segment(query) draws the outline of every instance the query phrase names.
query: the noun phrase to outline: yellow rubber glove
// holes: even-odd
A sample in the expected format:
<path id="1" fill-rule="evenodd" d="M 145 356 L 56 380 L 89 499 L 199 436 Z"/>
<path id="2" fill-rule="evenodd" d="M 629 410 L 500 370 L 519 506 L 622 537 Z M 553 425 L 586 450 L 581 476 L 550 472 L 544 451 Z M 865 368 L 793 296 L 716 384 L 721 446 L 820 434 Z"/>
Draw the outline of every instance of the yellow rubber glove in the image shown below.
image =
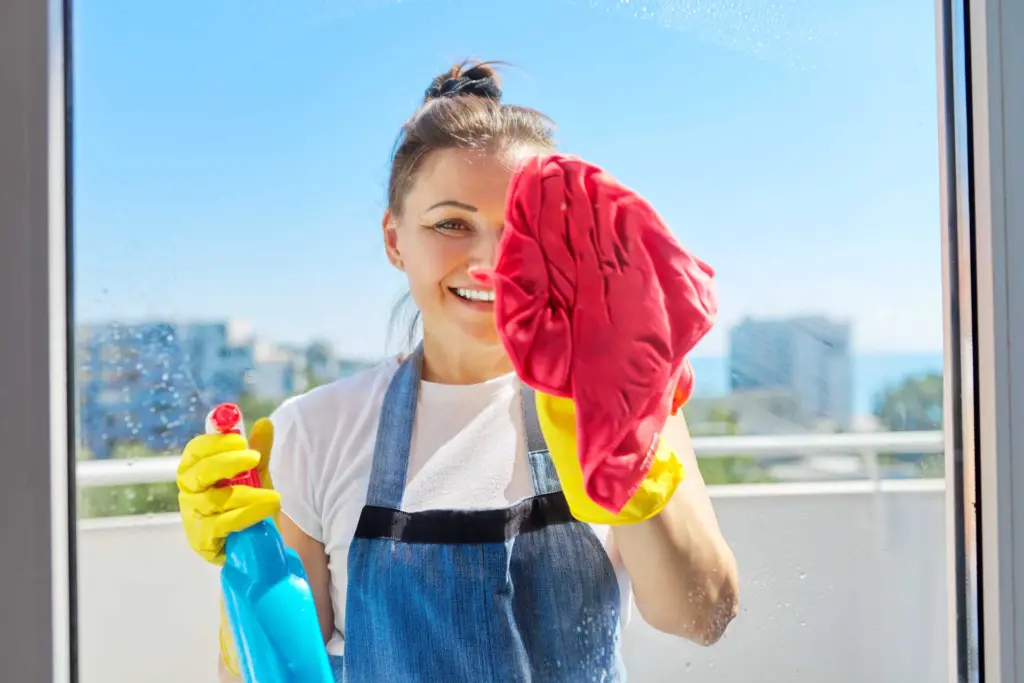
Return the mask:
<path id="1" fill-rule="evenodd" d="M 280 508 L 280 494 L 273 490 L 269 469 L 270 454 L 273 441 L 273 425 L 269 419 L 261 419 L 254 424 L 247 445 L 245 437 L 235 434 L 206 434 L 195 437 L 186 445 L 178 470 L 179 507 L 186 537 L 193 550 L 208 562 L 222 566 L 225 560 L 224 547 L 228 534 L 243 530 L 269 517 L 276 519 Z M 233 676 L 240 676 L 239 665 L 230 627 L 222 600 L 221 605 L 220 646 L 223 664 Z M 262 487 L 235 486 L 215 487 L 216 482 L 228 479 L 253 468 L 257 469 Z"/>
<path id="2" fill-rule="evenodd" d="M 659 513 L 669 501 L 685 475 L 682 464 L 667 443 L 660 441 L 650 470 L 637 491 L 618 514 L 614 514 L 591 500 L 584 490 L 582 470 L 578 459 L 575 405 L 571 399 L 553 396 L 535 391 L 539 422 L 571 513 L 579 521 L 605 525 L 627 525 L 650 519 Z"/>
<path id="3" fill-rule="evenodd" d="M 220 565 L 224 563 L 224 544 L 228 534 L 243 530 L 268 517 L 275 517 L 280 508 L 280 495 L 273 490 L 268 469 L 270 448 L 273 440 L 273 423 L 265 419 L 254 424 L 248 445 L 244 436 L 236 434 L 205 434 L 195 437 L 186 445 L 178 469 L 179 506 L 186 537 L 192 549 L 209 562 Z M 216 483 L 255 468 L 258 472 L 263 489 L 246 486 L 215 487 Z"/>

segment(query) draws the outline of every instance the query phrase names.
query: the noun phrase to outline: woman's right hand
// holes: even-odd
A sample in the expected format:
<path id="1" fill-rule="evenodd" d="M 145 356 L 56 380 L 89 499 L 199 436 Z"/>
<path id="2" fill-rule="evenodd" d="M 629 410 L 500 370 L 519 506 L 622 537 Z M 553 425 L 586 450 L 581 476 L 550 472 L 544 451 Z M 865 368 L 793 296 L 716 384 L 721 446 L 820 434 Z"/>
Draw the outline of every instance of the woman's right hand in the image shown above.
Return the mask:
<path id="1" fill-rule="evenodd" d="M 177 479 L 180 512 L 186 537 L 193 550 L 208 562 L 223 565 L 225 540 L 230 533 L 243 530 L 267 518 L 276 517 L 280 509 L 280 494 L 273 490 L 268 468 L 274 428 L 270 420 L 261 419 L 254 424 L 247 444 L 244 436 L 236 434 L 205 434 L 197 436 L 186 445 L 178 469 Z M 217 487 L 217 483 L 256 468 L 263 488 L 238 485 Z"/>

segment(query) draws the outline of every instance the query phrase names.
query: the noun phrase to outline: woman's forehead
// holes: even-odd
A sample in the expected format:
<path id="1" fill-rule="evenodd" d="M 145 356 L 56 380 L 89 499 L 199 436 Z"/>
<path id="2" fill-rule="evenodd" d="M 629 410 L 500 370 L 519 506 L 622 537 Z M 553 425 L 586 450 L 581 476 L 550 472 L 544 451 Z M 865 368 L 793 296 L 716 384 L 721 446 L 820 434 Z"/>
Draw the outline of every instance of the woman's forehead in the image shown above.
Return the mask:
<path id="1" fill-rule="evenodd" d="M 526 158 L 538 154 L 521 148 L 500 151 L 496 153 L 461 149 L 444 149 L 431 153 L 424 161 L 411 188 L 407 201 L 410 208 L 417 206 L 419 211 L 437 201 L 455 200 L 471 204 L 503 203 L 510 179 L 517 165 Z"/>

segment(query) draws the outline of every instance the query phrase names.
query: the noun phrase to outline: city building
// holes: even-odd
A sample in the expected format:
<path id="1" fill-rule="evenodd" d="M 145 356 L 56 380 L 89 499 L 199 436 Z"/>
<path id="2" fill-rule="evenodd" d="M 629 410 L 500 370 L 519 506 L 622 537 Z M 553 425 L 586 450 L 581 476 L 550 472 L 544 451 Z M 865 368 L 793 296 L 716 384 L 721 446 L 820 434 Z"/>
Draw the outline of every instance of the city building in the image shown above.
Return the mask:
<path id="1" fill-rule="evenodd" d="M 775 394 L 788 393 L 796 403 L 798 411 L 786 415 L 786 419 L 804 425 L 807 429 L 848 431 L 853 427 L 851 329 L 848 323 L 832 321 L 820 315 L 777 319 L 762 319 L 746 318 L 729 331 L 729 380 L 731 392 L 739 393 L 771 391 Z"/>
<path id="2" fill-rule="evenodd" d="M 119 445 L 138 444 L 157 452 L 180 448 L 189 438 L 202 430 L 206 411 L 220 402 L 238 400 L 257 365 L 257 345 L 248 326 L 243 321 L 179 324 L 163 321 L 154 321 L 131 324 L 114 323 L 82 326 L 76 330 L 76 386 L 79 415 L 78 431 L 81 444 L 93 458 L 110 458 Z M 261 392 L 273 393 L 272 371 L 257 375 Z M 283 397 L 292 386 L 282 380 L 277 388 Z"/>
<path id="3" fill-rule="evenodd" d="M 304 351 L 306 369 L 310 382 L 320 382 L 328 378 L 333 378 L 341 376 L 341 363 L 330 344 L 323 341 L 316 341 L 309 344 Z"/>
<path id="4" fill-rule="evenodd" d="M 255 398 L 263 400 L 278 400 L 284 397 L 300 393 L 306 389 L 309 381 L 308 377 L 306 355 L 301 349 L 289 349 L 266 341 L 258 340 L 253 343 L 253 361 L 245 376 L 245 391 Z"/>

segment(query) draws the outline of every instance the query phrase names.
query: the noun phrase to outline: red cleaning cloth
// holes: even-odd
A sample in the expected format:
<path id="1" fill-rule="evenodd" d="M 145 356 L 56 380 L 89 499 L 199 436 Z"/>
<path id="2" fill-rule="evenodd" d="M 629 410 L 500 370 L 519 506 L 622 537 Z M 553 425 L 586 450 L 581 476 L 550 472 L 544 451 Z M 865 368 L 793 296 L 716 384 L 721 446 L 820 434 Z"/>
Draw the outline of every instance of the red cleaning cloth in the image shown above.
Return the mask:
<path id="1" fill-rule="evenodd" d="M 688 399 L 693 387 L 693 373 L 685 357 L 712 327 L 717 310 L 712 269 L 683 248 L 646 200 L 619 183 L 600 168 L 573 157 L 554 155 L 531 159 L 514 174 L 507 199 L 504 234 L 499 245 L 494 274 L 496 321 L 501 339 L 521 380 L 538 391 L 574 399 L 577 415 L 577 438 L 585 491 L 594 502 L 617 514 L 634 494 L 648 472 L 666 419 Z"/>

